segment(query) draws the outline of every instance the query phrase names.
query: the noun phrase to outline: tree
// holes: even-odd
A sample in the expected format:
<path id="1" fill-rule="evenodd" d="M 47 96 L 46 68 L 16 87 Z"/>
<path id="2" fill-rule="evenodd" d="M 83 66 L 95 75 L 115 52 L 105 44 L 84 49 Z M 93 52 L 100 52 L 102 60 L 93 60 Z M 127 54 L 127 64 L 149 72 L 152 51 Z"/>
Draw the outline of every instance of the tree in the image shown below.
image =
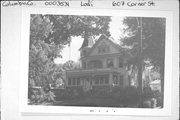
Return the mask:
<path id="1" fill-rule="evenodd" d="M 142 90 L 141 85 L 142 87 L 142 70 L 144 67 L 149 65 L 155 67 L 153 68 L 157 70 L 160 72 L 161 76 L 161 85 L 162 97 L 163 99 L 164 83 L 164 66 L 165 46 L 165 18 L 148 18 L 126 17 L 123 22 L 126 27 L 124 30 L 127 36 L 125 36 L 123 40 L 122 39 L 123 45 L 127 48 L 129 48 L 127 50 L 133 57 L 129 62 L 130 65 L 133 65 L 138 67 L 138 81 L 140 89 Z M 162 102 L 162 106 L 163 108 L 163 104 Z"/>
<path id="2" fill-rule="evenodd" d="M 48 15 L 36 14 L 32 14 L 30 18 L 30 36 L 29 57 L 29 87 L 38 86 L 42 87 L 46 94 L 50 91 L 50 87 L 49 84 L 51 84 L 55 82 L 54 78 L 57 78 L 57 76 L 63 76 L 63 68 L 58 67 L 60 68 L 57 69 L 57 67 L 54 62 L 54 59 L 58 57 L 63 57 L 61 56 L 61 52 L 63 49 L 64 45 L 70 44 L 72 35 L 73 36 L 79 36 L 86 37 L 94 35 L 97 35 L 105 33 L 105 34 L 110 35 L 108 29 L 108 25 L 110 21 L 110 17 L 96 16 L 84 16 L 62 15 Z"/>

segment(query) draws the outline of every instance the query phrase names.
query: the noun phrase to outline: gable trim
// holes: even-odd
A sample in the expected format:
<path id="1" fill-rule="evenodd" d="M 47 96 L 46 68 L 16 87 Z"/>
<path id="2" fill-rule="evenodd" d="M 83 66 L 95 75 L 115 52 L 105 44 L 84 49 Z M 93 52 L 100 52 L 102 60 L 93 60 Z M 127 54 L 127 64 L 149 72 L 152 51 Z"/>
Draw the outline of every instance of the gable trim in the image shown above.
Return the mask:
<path id="1" fill-rule="evenodd" d="M 103 39 L 104 37 L 105 39 L 106 40 L 110 42 L 116 49 L 121 50 L 120 47 L 121 46 L 119 46 L 112 41 L 106 36 L 104 34 L 100 36 L 97 41 L 90 50 L 87 54 L 88 57 L 91 52 L 92 54 L 93 49 L 98 45 L 101 40 L 105 40 Z"/>

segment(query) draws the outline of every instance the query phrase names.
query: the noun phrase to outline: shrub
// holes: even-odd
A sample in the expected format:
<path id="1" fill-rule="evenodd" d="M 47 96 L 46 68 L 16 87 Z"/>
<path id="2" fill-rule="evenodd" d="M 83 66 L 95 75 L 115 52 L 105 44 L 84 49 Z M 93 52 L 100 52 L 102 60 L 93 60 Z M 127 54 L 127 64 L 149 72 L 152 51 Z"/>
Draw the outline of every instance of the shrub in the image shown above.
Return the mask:
<path id="1" fill-rule="evenodd" d="M 123 103 L 137 103 L 139 100 L 139 93 L 137 88 L 132 86 L 128 86 L 130 87 L 118 87 L 114 89 L 113 89 L 112 93 L 112 97 L 113 97 L 119 101 Z"/>
<path id="2" fill-rule="evenodd" d="M 161 92 L 158 90 L 154 91 L 153 92 L 153 96 L 157 101 L 157 106 L 161 106 L 162 104 L 162 99 Z"/>
<path id="3" fill-rule="evenodd" d="M 143 100 L 145 100 L 153 98 L 153 90 L 152 92 L 151 87 L 147 86 L 143 88 L 143 95 L 142 93 Z"/>
<path id="4" fill-rule="evenodd" d="M 159 90 L 154 90 L 156 91 L 151 90 L 151 88 L 149 87 L 145 87 L 143 91 L 143 94 L 142 98 L 143 96 L 143 101 L 149 101 L 147 100 L 152 101 L 152 99 L 156 99 L 155 100 L 157 103 L 155 106 L 152 102 L 152 106 L 153 104 L 156 108 L 156 106 L 161 106 L 162 104 L 162 98 L 161 94 Z"/>
<path id="5" fill-rule="evenodd" d="M 52 91 L 44 92 L 45 91 L 41 88 L 39 89 L 32 89 L 31 92 L 32 92 L 31 95 L 29 103 L 30 102 L 29 104 L 35 104 L 50 103 L 55 101 L 54 97 L 55 99 L 55 95 Z"/>

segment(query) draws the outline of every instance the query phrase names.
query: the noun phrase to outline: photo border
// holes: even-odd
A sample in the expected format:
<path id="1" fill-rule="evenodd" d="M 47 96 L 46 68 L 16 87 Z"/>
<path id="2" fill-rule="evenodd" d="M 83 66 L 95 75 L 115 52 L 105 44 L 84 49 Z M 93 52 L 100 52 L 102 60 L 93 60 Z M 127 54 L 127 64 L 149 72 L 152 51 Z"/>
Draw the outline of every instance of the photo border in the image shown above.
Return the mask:
<path id="1" fill-rule="evenodd" d="M 172 12 L 168 11 L 156 11 L 134 10 L 124 10 L 102 9 L 89 9 L 57 8 L 23 8 L 22 11 L 22 21 L 21 32 L 22 30 L 21 39 L 21 53 L 20 64 L 21 62 L 20 71 L 20 85 L 19 92 L 20 96 L 19 101 L 20 109 L 19 109 L 21 113 L 34 113 L 39 114 L 43 113 L 56 114 L 82 114 L 87 115 L 85 114 L 98 115 L 119 115 L 152 116 L 171 116 L 171 112 L 172 84 L 172 52 L 173 30 L 173 16 Z M 81 15 L 104 16 L 119 16 L 125 17 L 123 16 L 136 17 L 162 17 L 166 18 L 166 29 L 165 52 L 165 56 L 164 89 L 164 107 L 160 109 L 144 108 L 123 108 L 101 107 L 86 107 L 64 106 L 52 106 L 32 105 L 28 105 L 28 84 L 29 50 L 30 18 L 30 14 L 43 14 L 66 15 Z"/>

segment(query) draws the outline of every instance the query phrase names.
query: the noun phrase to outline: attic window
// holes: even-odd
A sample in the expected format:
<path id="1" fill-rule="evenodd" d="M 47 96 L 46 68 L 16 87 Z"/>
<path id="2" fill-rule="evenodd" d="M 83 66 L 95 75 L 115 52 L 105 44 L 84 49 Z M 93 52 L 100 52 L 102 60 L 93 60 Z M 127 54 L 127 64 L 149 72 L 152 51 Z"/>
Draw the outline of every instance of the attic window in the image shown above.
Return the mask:
<path id="1" fill-rule="evenodd" d="M 103 46 L 102 48 L 102 46 L 98 48 L 98 53 L 101 53 L 99 54 L 104 53 L 108 53 L 109 51 L 109 46 Z"/>

